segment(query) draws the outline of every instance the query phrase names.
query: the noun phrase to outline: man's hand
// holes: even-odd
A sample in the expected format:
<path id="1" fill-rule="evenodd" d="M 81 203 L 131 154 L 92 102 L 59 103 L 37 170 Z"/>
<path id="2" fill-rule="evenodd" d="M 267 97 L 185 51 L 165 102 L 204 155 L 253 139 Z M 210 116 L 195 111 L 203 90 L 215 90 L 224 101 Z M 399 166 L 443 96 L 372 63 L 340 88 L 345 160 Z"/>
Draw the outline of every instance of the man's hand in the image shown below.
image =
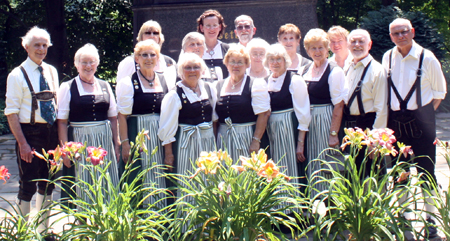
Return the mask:
<path id="1" fill-rule="evenodd" d="M 33 151 L 27 142 L 23 144 L 19 144 L 19 151 L 21 159 L 28 163 L 31 163 L 34 155 L 33 156 Z"/>

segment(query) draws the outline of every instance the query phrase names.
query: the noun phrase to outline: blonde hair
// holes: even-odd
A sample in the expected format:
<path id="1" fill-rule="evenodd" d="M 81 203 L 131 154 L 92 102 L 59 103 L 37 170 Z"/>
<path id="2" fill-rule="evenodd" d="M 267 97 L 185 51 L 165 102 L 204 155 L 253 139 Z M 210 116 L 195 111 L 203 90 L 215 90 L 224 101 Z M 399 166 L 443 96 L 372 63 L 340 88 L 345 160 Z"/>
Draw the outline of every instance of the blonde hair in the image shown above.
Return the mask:
<path id="1" fill-rule="evenodd" d="M 301 32 L 299 28 L 295 25 L 290 23 L 283 25 L 279 28 L 278 36 L 277 34 L 278 41 L 281 36 L 281 35 L 291 33 L 295 35 L 296 39 L 301 39 Z"/>
<path id="2" fill-rule="evenodd" d="M 80 62 L 80 59 L 82 55 L 89 55 L 93 56 L 96 60 L 98 65 L 100 62 L 100 60 L 98 50 L 95 46 L 89 43 L 86 44 L 77 50 L 74 57 L 74 63 L 76 67 L 78 67 Z"/>
<path id="3" fill-rule="evenodd" d="M 342 37 L 347 41 L 349 33 L 350 32 L 346 29 L 340 26 L 332 26 L 328 31 L 327 33 L 329 38 L 336 36 L 338 36 Z"/>
<path id="4" fill-rule="evenodd" d="M 150 21 L 146 21 L 141 27 L 138 34 L 137 41 L 139 42 L 143 40 L 143 36 L 146 31 L 151 28 L 156 28 L 159 32 L 159 43 L 158 43 L 161 47 L 164 42 L 165 41 L 164 36 L 162 33 L 162 29 L 159 23 L 153 20 L 148 20 Z"/>
<path id="5" fill-rule="evenodd" d="M 327 49 L 329 48 L 329 45 L 330 41 L 327 33 L 323 30 L 318 28 L 314 28 L 314 29 L 309 30 L 305 36 L 304 41 L 304 46 L 306 50 L 309 50 L 310 44 L 313 42 L 322 42 Z"/>
<path id="6" fill-rule="evenodd" d="M 292 61 L 283 45 L 279 44 L 274 44 L 270 46 L 266 53 L 266 56 L 263 63 L 265 67 L 269 68 L 269 58 L 274 57 L 280 56 L 284 58 L 285 62 L 286 68 L 292 65 Z"/>
<path id="7" fill-rule="evenodd" d="M 250 58 L 249 54 L 245 48 L 243 46 L 235 44 L 230 44 L 230 47 L 223 60 L 223 62 L 227 67 L 229 59 L 229 58 L 233 56 L 242 57 L 245 59 L 245 64 L 248 65 L 250 64 Z"/>
<path id="8" fill-rule="evenodd" d="M 137 57 L 143 49 L 151 49 L 155 51 L 157 55 L 158 60 L 160 56 L 160 45 L 159 45 L 152 39 L 146 39 L 148 40 L 141 41 L 136 44 L 134 49 L 134 53 L 135 57 Z"/>

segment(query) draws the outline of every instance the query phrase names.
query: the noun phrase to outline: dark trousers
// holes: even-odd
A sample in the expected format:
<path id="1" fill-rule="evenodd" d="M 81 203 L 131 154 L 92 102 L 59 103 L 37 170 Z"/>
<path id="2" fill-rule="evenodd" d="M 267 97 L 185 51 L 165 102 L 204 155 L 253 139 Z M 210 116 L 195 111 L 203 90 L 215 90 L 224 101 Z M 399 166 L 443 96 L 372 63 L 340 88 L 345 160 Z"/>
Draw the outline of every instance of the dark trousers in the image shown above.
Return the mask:
<path id="1" fill-rule="evenodd" d="M 435 168 L 436 148 L 434 144 L 436 135 L 435 112 L 432 103 L 422 107 L 417 110 L 411 111 L 407 110 L 403 111 L 390 111 L 389 116 L 388 127 L 394 130 L 394 134 L 399 142 L 402 142 L 406 145 L 411 146 L 416 158 L 407 160 L 402 154 L 397 160 L 397 162 L 402 161 L 408 161 L 416 163 L 418 173 L 424 173 L 425 180 L 431 181 L 436 184 Z M 423 157 L 417 157 L 419 156 L 425 156 Z"/>
<path id="2" fill-rule="evenodd" d="M 44 194 L 51 195 L 54 188 L 54 184 L 50 184 L 45 181 L 32 181 L 38 179 L 47 179 L 51 180 L 54 178 L 50 174 L 48 165 L 46 161 L 34 156 L 31 163 L 26 162 L 20 158 L 20 151 L 17 141 L 16 144 L 16 149 L 17 161 L 19 169 L 19 188 L 18 199 L 25 201 L 30 201 L 37 190 L 39 194 L 46 195 Z M 45 149 L 46 151 L 55 149 L 58 144 L 57 124 L 51 126 L 47 124 L 42 124 L 36 123 L 35 125 L 25 124 L 21 124 L 22 131 L 30 147 L 37 152 L 42 153 L 42 149 Z"/>

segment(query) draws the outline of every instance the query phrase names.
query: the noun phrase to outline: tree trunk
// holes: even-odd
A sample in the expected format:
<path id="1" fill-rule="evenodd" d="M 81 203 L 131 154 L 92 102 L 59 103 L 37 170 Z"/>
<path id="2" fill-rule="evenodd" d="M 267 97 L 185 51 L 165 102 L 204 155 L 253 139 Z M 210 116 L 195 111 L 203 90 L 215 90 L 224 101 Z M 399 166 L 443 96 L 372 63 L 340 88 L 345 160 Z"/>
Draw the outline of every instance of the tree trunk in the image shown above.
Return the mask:
<path id="1" fill-rule="evenodd" d="M 49 50 L 47 56 L 47 62 L 52 65 L 57 69 L 60 82 L 63 78 L 65 73 L 70 73 L 70 70 L 73 65 L 73 62 L 69 55 L 68 48 L 65 19 L 64 8 L 64 0 L 44 0 L 45 10 L 46 8 L 47 24 L 47 29 L 50 34 L 52 41 L 53 46 Z"/>

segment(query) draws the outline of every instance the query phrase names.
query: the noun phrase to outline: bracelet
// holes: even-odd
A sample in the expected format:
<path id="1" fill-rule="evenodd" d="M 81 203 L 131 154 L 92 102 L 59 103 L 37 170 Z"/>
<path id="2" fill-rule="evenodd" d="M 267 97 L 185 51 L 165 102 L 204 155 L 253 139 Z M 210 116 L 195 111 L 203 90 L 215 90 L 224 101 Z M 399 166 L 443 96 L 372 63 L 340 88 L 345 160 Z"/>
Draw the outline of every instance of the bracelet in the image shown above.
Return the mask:
<path id="1" fill-rule="evenodd" d="M 254 136 L 253 135 L 252 139 L 258 141 L 260 144 L 261 142 L 262 141 L 258 138 Z"/>
<path id="2" fill-rule="evenodd" d="M 129 141 L 128 137 L 127 139 L 122 140 L 121 139 L 120 144 L 122 144 L 127 141 Z"/>

